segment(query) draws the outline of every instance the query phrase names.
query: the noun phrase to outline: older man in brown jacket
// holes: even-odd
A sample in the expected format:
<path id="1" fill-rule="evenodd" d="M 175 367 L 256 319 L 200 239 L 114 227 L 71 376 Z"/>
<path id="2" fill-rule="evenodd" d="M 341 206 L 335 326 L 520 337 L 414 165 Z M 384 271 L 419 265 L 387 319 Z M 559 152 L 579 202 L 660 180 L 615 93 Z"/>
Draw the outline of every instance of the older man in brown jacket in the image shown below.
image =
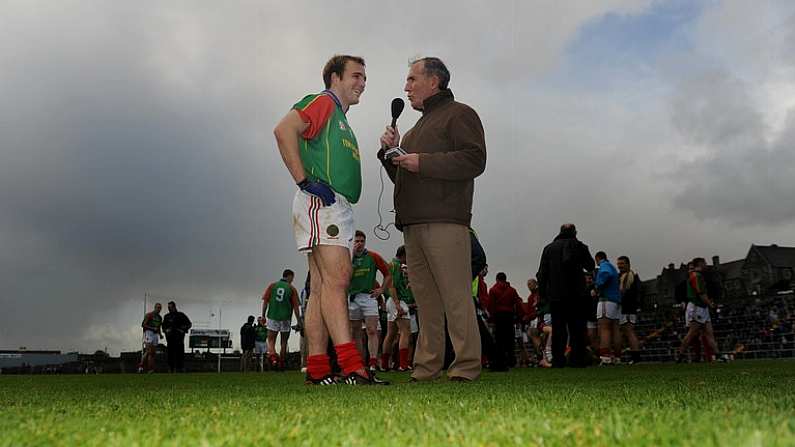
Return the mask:
<path id="1" fill-rule="evenodd" d="M 395 224 L 404 234 L 410 283 L 417 302 L 420 330 L 415 358 L 414 381 L 434 380 L 441 375 L 445 351 L 445 319 L 456 356 L 448 371 L 449 380 L 471 381 L 480 377 L 480 339 L 471 292 L 470 237 L 468 230 L 470 224 L 475 178 L 484 171 L 486 162 L 485 135 L 480 119 L 472 108 L 456 101 L 448 87 L 450 75 L 442 60 L 430 57 L 417 60 L 411 64 L 405 88 L 412 107 L 423 115 L 401 141 L 399 131 L 388 126 L 381 138 L 382 147 L 392 148 L 400 145 L 406 154 L 386 160 L 383 148 L 378 155 L 394 184 Z"/>

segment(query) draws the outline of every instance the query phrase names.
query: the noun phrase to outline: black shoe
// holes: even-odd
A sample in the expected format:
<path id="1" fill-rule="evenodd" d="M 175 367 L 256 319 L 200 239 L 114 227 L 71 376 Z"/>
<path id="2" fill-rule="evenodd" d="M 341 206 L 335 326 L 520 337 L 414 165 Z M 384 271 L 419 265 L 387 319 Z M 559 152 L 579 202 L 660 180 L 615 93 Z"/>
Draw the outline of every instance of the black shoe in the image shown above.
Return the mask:
<path id="1" fill-rule="evenodd" d="M 344 378 L 344 383 L 350 385 L 389 385 L 390 382 L 379 379 L 373 373 L 369 373 L 367 377 L 363 376 L 359 373 L 353 372 Z"/>
<path id="2" fill-rule="evenodd" d="M 305 385 L 334 385 L 338 383 L 334 375 L 329 374 L 320 379 L 313 379 L 307 373 L 305 381 Z"/>
<path id="3" fill-rule="evenodd" d="M 448 378 L 449 381 L 452 382 L 469 383 L 474 382 L 470 379 L 465 377 L 457 376 L 453 376 Z"/>

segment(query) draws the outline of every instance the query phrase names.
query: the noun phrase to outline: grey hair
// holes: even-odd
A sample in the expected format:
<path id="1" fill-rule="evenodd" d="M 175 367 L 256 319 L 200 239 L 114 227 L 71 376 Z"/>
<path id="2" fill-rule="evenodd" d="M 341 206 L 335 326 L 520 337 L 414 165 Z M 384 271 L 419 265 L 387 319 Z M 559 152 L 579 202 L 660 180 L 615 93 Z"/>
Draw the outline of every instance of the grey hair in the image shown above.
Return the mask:
<path id="1" fill-rule="evenodd" d="M 439 58 L 433 57 L 422 57 L 414 60 L 410 62 L 410 66 L 423 61 L 424 73 L 427 76 L 436 76 L 439 81 L 439 90 L 447 90 L 450 79 L 450 73 L 445 64 Z"/>

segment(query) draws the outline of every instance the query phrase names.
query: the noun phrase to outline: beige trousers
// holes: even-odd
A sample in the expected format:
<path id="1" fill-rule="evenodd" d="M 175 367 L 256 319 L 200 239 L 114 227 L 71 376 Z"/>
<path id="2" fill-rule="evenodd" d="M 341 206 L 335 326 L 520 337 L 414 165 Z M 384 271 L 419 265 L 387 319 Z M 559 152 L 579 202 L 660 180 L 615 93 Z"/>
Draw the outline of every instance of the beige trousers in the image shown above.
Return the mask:
<path id="1" fill-rule="evenodd" d="M 445 352 L 445 340 L 444 329 L 446 316 L 449 333 L 456 356 L 448 371 L 448 377 L 461 377 L 472 380 L 478 379 L 481 371 L 481 346 L 471 288 L 472 281 L 471 268 L 471 244 L 468 228 L 464 225 L 448 223 L 431 223 L 406 226 L 403 230 L 406 250 L 409 281 L 417 305 L 420 330 L 414 360 L 415 364 L 412 376 L 418 380 L 433 380 L 441 375 Z"/>

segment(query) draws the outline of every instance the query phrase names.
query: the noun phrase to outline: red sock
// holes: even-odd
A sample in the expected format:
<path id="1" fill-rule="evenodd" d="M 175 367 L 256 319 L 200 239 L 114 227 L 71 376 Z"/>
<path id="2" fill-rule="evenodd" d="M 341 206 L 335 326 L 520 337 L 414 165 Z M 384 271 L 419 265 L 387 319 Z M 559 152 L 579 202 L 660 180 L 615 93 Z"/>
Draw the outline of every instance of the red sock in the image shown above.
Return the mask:
<path id="1" fill-rule="evenodd" d="M 391 355 L 392 354 L 386 353 L 382 353 L 381 360 L 381 368 L 385 370 L 390 368 L 389 367 L 389 363 Z"/>
<path id="2" fill-rule="evenodd" d="M 350 342 L 343 344 L 335 345 L 335 350 L 337 354 L 338 363 L 343 371 L 343 373 L 347 375 L 364 368 L 361 356 L 354 342 Z"/>
<path id="3" fill-rule="evenodd" d="M 307 374 L 313 379 L 320 379 L 332 373 L 328 355 L 324 354 L 320 354 L 318 355 L 312 355 L 307 357 Z"/>
<path id="4" fill-rule="evenodd" d="M 408 368 L 409 364 L 409 349 L 407 348 L 402 348 L 404 349 L 399 349 L 399 362 L 400 368 L 404 369 Z"/>
<path id="5" fill-rule="evenodd" d="M 599 355 L 603 357 L 609 357 L 611 352 L 609 348 L 600 348 L 599 351 Z"/>
<path id="6" fill-rule="evenodd" d="M 622 351 L 620 350 L 616 350 L 614 354 L 615 357 L 620 359 L 622 356 Z"/>

